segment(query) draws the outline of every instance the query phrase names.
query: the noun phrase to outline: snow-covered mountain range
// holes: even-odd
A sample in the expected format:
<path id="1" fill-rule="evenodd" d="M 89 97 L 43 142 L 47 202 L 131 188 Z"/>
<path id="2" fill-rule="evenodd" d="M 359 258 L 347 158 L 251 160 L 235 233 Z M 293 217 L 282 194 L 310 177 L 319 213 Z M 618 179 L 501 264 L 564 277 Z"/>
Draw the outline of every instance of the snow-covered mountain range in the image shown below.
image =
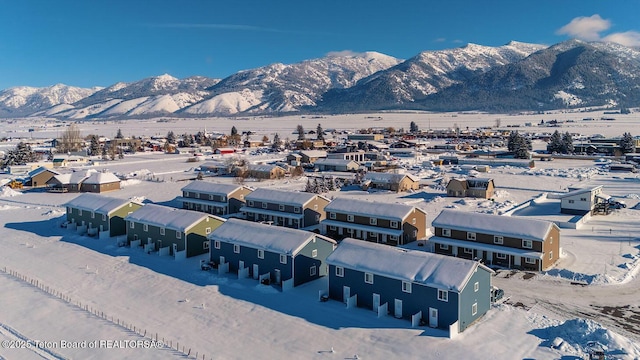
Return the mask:
<path id="1" fill-rule="evenodd" d="M 17 87 L 0 91 L 0 117 L 43 116 L 72 119 L 147 117 L 163 115 L 182 116 L 228 116 L 252 114 L 277 114 L 301 112 L 326 112 L 330 113 L 395 109 L 413 109 L 442 111 L 469 110 L 503 111 L 548 109 L 565 107 L 614 105 L 631 107 L 640 106 L 640 51 L 613 43 L 593 42 L 571 40 L 551 46 L 513 42 L 497 47 L 469 44 L 459 48 L 423 52 L 405 61 L 376 52 L 331 54 L 325 57 L 288 65 L 279 63 L 236 73 L 224 79 L 214 79 L 200 76 L 178 79 L 166 74 L 130 83 L 117 83 L 106 88 L 83 89 L 59 84 L 45 88 Z"/>

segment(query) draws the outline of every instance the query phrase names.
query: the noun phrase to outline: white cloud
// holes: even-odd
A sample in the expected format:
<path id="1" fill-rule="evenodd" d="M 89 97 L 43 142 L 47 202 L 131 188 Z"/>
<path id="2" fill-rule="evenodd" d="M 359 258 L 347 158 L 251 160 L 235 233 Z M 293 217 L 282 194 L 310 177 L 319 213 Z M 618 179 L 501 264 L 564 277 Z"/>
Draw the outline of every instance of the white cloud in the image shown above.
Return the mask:
<path id="1" fill-rule="evenodd" d="M 341 51 L 335 51 L 329 52 L 325 55 L 328 57 L 341 57 L 358 56 L 363 54 L 364 53 L 357 52 L 350 50 L 343 50 Z"/>
<path id="2" fill-rule="evenodd" d="M 437 38 L 433 41 L 438 42 L 445 42 L 446 40 L 446 38 Z"/>
<path id="3" fill-rule="evenodd" d="M 605 36 L 602 40 L 610 42 L 614 42 L 625 46 L 634 47 L 640 47 L 640 32 L 632 31 L 626 31 L 628 32 L 615 33 Z"/>
<path id="4" fill-rule="evenodd" d="M 590 41 L 595 41 L 600 39 L 600 33 L 610 28 L 611 24 L 610 20 L 602 19 L 597 13 L 589 17 L 579 17 L 575 18 L 568 24 L 557 30 L 556 33 L 562 35 L 568 35 L 580 39 Z"/>

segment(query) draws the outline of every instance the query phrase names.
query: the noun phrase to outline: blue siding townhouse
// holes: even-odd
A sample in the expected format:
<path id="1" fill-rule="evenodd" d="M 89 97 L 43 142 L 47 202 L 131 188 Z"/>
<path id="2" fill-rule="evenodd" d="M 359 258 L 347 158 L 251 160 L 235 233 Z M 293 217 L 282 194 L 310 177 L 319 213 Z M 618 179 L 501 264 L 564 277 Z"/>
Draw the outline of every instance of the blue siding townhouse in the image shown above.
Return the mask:
<path id="1" fill-rule="evenodd" d="M 294 286 L 316 279 L 327 274 L 326 258 L 335 248 L 336 242 L 329 238 L 312 232 L 269 225 L 231 218 L 207 236 L 210 241 L 210 260 L 216 264 L 229 263 L 229 271 L 236 272 L 240 269 L 249 268 L 249 274 L 256 278 L 260 275 L 268 273 L 271 281 L 279 284 L 283 282 L 292 280 Z"/>
<path id="2" fill-rule="evenodd" d="M 382 245 L 346 237 L 327 259 L 329 266 L 329 297 L 336 300 L 346 302 L 348 298 L 357 295 L 357 306 L 375 309 L 386 303 L 390 312 L 397 318 L 410 318 L 415 314 L 422 312 L 422 321 L 431 327 L 449 330 L 453 324 L 455 332 L 461 332 L 486 313 L 490 308 L 491 276 L 493 271 L 478 262 L 414 250 L 410 250 Z"/>

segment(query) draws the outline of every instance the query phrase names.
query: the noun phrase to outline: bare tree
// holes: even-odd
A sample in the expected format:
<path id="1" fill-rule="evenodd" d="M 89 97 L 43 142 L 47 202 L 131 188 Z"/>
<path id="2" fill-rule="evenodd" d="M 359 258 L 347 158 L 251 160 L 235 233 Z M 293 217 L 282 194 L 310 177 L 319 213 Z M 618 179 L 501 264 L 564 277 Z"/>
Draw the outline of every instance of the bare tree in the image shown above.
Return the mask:
<path id="1" fill-rule="evenodd" d="M 62 135 L 58 142 L 56 149 L 58 153 L 65 153 L 77 151 L 81 150 L 82 146 L 83 140 L 81 136 L 80 131 L 76 124 L 71 124 L 65 131 Z"/>

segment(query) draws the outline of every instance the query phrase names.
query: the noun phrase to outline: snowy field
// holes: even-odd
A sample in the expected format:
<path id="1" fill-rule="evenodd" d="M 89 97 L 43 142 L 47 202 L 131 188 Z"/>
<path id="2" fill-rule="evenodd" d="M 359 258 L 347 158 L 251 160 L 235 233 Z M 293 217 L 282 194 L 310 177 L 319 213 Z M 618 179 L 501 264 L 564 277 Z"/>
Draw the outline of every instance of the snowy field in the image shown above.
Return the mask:
<path id="1" fill-rule="evenodd" d="M 556 268 L 543 274 L 501 271 L 495 275 L 493 284 L 505 290 L 506 301 L 490 310 L 487 315 L 452 341 L 445 332 L 424 327 L 412 329 L 410 322 L 389 317 L 378 319 L 372 311 L 364 309 L 347 310 L 340 301 L 318 302 L 318 291 L 327 287 L 325 278 L 283 293 L 248 279 L 202 271 L 198 265 L 203 256 L 181 261 L 116 246 L 115 239 L 103 240 L 81 236 L 59 226 L 65 215 L 62 205 L 78 194 L 51 194 L 36 190 L 19 192 L 4 188 L 0 194 L 0 236 L 3 248 L 0 252 L 0 341 L 31 344 L 30 348 L 14 349 L 0 348 L 0 359 L 100 359 L 123 358 L 152 359 L 178 358 L 219 359 L 489 359 L 583 359 L 588 341 L 597 341 L 607 346 L 612 358 L 640 359 L 640 266 L 640 219 L 636 205 L 640 198 L 640 178 L 635 174 L 613 174 L 599 168 L 593 161 L 558 159 L 552 162 L 538 162 L 534 169 L 507 166 L 490 169 L 497 188 L 495 201 L 447 198 L 437 179 L 466 176 L 458 167 L 415 170 L 429 186 L 412 193 L 367 192 L 352 190 L 330 192 L 328 196 L 410 204 L 425 209 L 430 223 L 444 207 L 499 214 L 544 193 L 563 192 L 572 186 L 603 185 L 606 194 L 625 199 L 629 206 L 606 216 L 595 216 L 580 230 L 561 229 L 562 258 Z M 164 124 L 152 120 L 80 124 L 82 134 L 97 133 L 109 136 L 121 127 L 125 136 L 193 132 L 203 129 L 227 132 L 235 124 L 239 131 L 257 129 L 266 133 L 292 133 L 299 122 L 313 130 L 319 122 L 325 128 L 356 129 L 374 126 L 406 127 L 414 119 L 421 128 L 446 128 L 455 123 L 462 127 L 493 126 L 497 117 L 503 125 L 576 118 L 575 129 L 560 129 L 587 134 L 619 135 L 628 130 L 634 135 L 634 115 L 617 115 L 617 121 L 585 121 L 594 127 L 578 127 L 586 117 L 601 117 L 593 114 L 563 114 L 520 116 L 425 114 L 382 114 L 379 122 L 365 119 L 365 115 L 331 116 L 321 119 L 283 118 L 184 120 Z M 194 178 L 193 163 L 186 163 L 187 155 L 136 154 L 98 166 L 121 174 L 138 175 L 107 196 L 126 198 L 136 197 L 167 205 L 178 206 L 176 199 L 187 179 Z M 303 190 L 306 177 L 278 181 L 246 182 L 250 186 Z M 21 120 L 2 128 L 3 136 L 53 136 L 45 129 L 23 133 Z M 232 183 L 232 178 L 214 177 L 205 180 Z M 149 174 L 160 181 L 143 180 Z M 554 207 L 552 201 L 538 206 Z"/>

